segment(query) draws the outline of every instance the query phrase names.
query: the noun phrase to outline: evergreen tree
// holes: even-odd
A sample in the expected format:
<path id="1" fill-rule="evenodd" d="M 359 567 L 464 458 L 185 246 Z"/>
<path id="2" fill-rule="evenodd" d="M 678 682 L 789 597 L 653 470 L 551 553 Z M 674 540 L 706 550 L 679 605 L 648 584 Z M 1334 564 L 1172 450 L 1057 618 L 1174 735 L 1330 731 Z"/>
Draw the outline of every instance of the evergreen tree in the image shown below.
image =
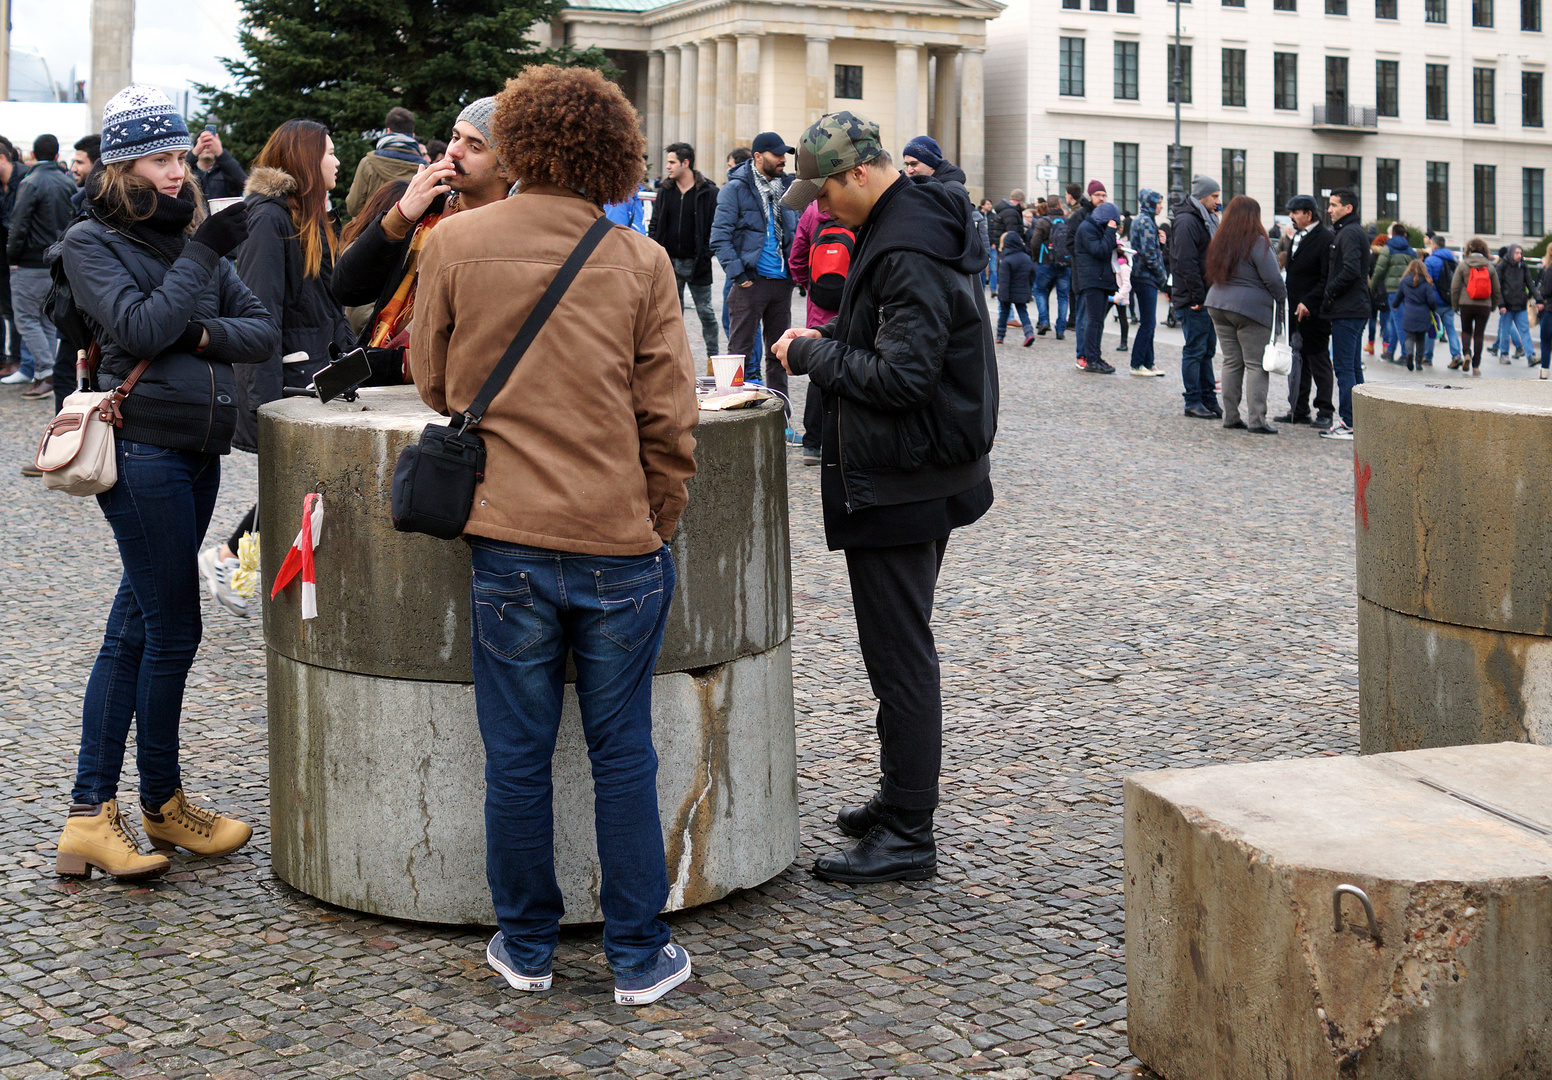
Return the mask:
<path id="1" fill-rule="evenodd" d="M 330 128 L 342 167 L 334 194 L 343 199 L 358 159 L 371 151 L 387 109 L 400 104 L 417 114 L 416 135 L 423 141 L 448 137 L 458 114 L 469 101 L 498 92 L 521 69 L 534 63 L 581 64 L 609 69 L 601 50 L 545 49 L 528 36 L 535 24 L 552 20 L 564 9 L 567 0 L 240 0 L 245 15 L 238 35 L 243 57 L 221 59 L 236 84 L 230 91 L 199 85 L 211 115 L 222 126 L 224 144 L 243 163 L 251 162 L 276 127 L 292 117 L 318 120 Z"/>

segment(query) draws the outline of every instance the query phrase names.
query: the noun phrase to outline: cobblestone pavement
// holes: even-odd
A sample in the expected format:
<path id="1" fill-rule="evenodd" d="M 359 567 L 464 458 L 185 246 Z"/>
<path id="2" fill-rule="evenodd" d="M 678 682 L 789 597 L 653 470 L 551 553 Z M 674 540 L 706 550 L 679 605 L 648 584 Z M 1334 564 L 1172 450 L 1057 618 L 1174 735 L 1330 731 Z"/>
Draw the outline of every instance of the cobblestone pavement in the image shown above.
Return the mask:
<path id="1" fill-rule="evenodd" d="M 1262 439 L 1182 417 L 1176 349 L 1161 350 L 1169 379 L 1095 378 L 1072 369 L 1071 340 L 1001 348 L 1003 408 L 995 465 L 996 507 L 949 544 L 936 614 L 947 712 L 946 801 L 939 815 L 941 876 L 927 884 L 857 888 L 817 882 L 804 867 L 840 839 L 829 823 L 841 803 L 865 796 L 876 775 L 876 749 L 841 557 L 823 550 L 815 469 L 791 468 L 796 680 L 805 859 L 766 885 L 669 920 L 696 962 L 696 979 L 656 1006 L 634 1011 L 614 1006 L 596 927 L 564 934 L 552 993 L 519 998 L 485 967 L 479 930 L 402 924 L 328 907 L 284 886 L 270 872 L 261 624 L 206 607 L 206 640 L 190 681 L 182 739 L 190 791 L 256 823 L 254 843 L 226 860 L 175 859 L 174 871 L 149 886 L 57 880 L 51 870 L 73 770 L 80 695 L 119 569 L 95 503 L 46 492 L 17 473 L 43 422 L 43 408 L 0 390 L 0 472 L 8 546 L 0 561 L 2 820 L 0 827 L 0 1077 L 207 1077 L 818 1076 L 1104 1077 L 1146 1075 L 1126 1052 L 1120 782 L 1130 770 L 1356 751 L 1356 676 L 1350 450 L 1301 427 Z M 254 460 L 232 455 L 211 534 L 225 535 L 254 496 Z"/>

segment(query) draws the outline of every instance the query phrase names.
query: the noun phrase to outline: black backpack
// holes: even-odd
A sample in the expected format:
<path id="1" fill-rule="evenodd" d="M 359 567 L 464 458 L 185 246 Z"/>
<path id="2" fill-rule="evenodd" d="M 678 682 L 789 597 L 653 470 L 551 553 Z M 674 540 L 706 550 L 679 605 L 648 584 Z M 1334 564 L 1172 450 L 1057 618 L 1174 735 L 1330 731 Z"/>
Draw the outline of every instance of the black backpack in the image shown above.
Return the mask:
<path id="1" fill-rule="evenodd" d="M 94 333 L 74 302 L 72 288 L 64 270 L 62 257 L 63 237 L 47 250 L 46 256 L 51 278 L 51 286 L 45 301 L 45 310 L 59 335 L 69 346 L 73 353 L 89 349 L 94 337 Z"/>
<path id="2" fill-rule="evenodd" d="M 1066 218 L 1059 215 L 1052 215 L 1050 228 L 1040 254 L 1040 262 L 1059 269 L 1069 267 L 1071 255 Z"/>

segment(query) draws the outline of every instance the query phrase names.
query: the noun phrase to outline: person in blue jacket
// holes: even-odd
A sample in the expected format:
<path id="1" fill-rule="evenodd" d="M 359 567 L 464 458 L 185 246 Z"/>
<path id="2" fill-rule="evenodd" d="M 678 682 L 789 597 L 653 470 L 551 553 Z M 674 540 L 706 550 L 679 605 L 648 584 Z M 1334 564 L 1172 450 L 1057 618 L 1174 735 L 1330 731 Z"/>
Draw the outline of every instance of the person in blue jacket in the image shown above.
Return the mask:
<path id="1" fill-rule="evenodd" d="M 1424 341 L 1434 333 L 1433 315 L 1435 311 L 1444 306 L 1423 259 L 1414 257 L 1402 277 L 1394 306 L 1399 319 L 1401 333 L 1405 336 L 1402 343 L 1407 370 L 1420 370 L 1425 360 Z"/>
<path id="2" fill-rule="evenodd" d="M 1106 201 L 1099 204 L 1079 225 L 1073 240 L 1074 252 L 1073 283 L 1083 302 L 1080 336 L 1082 354 L 1087 359 L 1083 371 L 1096 374 L 1113 374 L 1115 369 L 1102 359 L 1102 326 L 1109 311 L 1109 297 L 1117 291 L 1117 282 L 1112 263 L 1119 233 L 1120 211 L 1114 203 Z"/>

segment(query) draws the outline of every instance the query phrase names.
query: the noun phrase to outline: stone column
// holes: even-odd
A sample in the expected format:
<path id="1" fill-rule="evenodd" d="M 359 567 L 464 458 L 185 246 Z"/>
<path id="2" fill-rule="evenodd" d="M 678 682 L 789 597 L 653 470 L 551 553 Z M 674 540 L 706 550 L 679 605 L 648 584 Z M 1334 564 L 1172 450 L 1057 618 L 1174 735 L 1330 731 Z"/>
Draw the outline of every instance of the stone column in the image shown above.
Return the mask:
<path id="1" fill-rule="evenodd" d="M 984 47 L 964 47 L 961 55 L 959 129 L 959 159 L 956 163 L 966 172 L 967 185 L 973 204 L 983 198 L 985 178 L 984 143 L 985 122 L 984 99 Z"/>
<path id="2" fill-rule="evenodd" d="M 896 44 L 896 72 L 895 117 L 896 137 L 891 146 L 886 140 L 886 148 L 897 161 L 906 142 L 921 132 L 918 117 L 918 72 L 920 47 L 913 45 Z"/>
<path id="3" fill-rule="evenodd" d="M 89 101 L 92 131 L 100 131 L 102 112 L 109 99 L 132 82 L 132 44 L 135 16 L 135 0 L 93 0 L 91 10 L 91 61 Z"/>
<path id="4" fill-rule="evenodd" d="M 735 132 L 736 145 L 749 146 L 759 132 L 760 116 L 760 69 L 762 42 L 761 35 L 741 34 L 737 36 L 737 70 Z"/>
<path id="5" fill-rule="evenodd" d="M 697 109 L 698 59 L 699 55 L 697 47 L 692 44 L 686 44 L 681 47 L 679 91 L 679 139 L 694 146 L 697 136 L 696 127 Z"/>
<path id="6" fill-rule="evenodd" d="M 810 125 L 830 110 L 830 97 L 833 80 L 833 72 L 829 57 L 830 37 L 810 35 L 806 40 L 806 108 L 805 123 Z"/>
<path id="7" fill-rule="evenodd" d="M 697 107 L 696 131 L 698 136 L 695 145 L 698 167 L 703 155 L 716 154 L 716 92 L 717 82 L 722 73 L 717 64 L 715 40 L 697 42 L 698 66 L 696 103 Z"/>
<path id="8" fill-rule="evenodd" d="M 716 40 L 716 58 L 718 77 L 716 93 L 716 133 L 714 146 L 709 151 L 703 151 L 698 163 L 703 174 L 718 178 L 722 176 L 726 158 L 736 144 L 735 140 L 737 89 L 737 46 L 733 38 L 723 37 Z"/>
<path id="9" fill-rule="evenodd" d="M 940 50 L 933 53 L 935 72 L 933 86 L 934 114 L 932 134 L 949 160 L 957 164 L 959 160 L 957 141 L 958 131 L 958 100 L 956 70 L 957 50 Z"/>
<path id="10" fill-rule="evenodd" d="M 683 139 L 680 127 L 680 82 L 681 50 L 680 46 L 671 46 L 664 49 L 664 64 L 662 108 L 663 143 L 664 147 Z"/>
<path id="11" fill-rule="evenodd" d="M 663 136 L 664 54 L 662 50 L 648 50 L 647 82 L 644 109 L 649 176 L 661 175 L 665 144 Z"/>

